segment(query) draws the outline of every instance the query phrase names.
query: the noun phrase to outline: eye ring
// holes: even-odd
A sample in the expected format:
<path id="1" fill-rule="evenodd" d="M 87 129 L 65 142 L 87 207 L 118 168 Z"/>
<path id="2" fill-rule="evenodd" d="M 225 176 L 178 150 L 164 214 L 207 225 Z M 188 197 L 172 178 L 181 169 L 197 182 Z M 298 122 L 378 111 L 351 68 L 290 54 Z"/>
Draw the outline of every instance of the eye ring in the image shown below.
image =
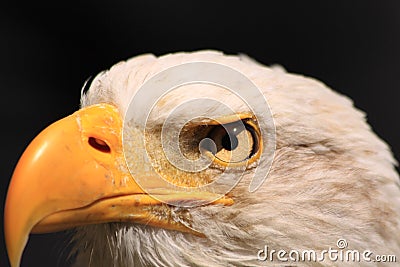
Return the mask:
<path id="1" fill-rule="evenodd" d="M 247 130 L 251 133 L 253 140 L 253 149 L 250 155 L 249 154 L 249 159 L 251 159 L 255 156 L 258 155 L 258 158 L 261 153 L 261 147 L 262 149 L 261 142 L 261 133 L 258 127 L 257 128 L 258 124 L 257 124 L 252 121 L 248 121 L 247 124 L 245 124 Z"/>

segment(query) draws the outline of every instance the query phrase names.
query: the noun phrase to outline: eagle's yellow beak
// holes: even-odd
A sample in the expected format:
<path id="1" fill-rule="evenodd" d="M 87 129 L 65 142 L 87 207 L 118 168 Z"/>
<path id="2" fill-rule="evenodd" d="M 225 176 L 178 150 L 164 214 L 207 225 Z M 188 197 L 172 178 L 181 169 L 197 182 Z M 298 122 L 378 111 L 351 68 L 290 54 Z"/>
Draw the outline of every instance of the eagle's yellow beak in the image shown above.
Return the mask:
<path id="1" fill-rule="evenodd" d="M 71 115 L 52 124 L 37 136 L 27 148 L 20 159 L 12 177 L 8 191 L 5 209 L 5 237 L 10 261 L 12 266 L 18 266 L 30 232 L 41 233 L 58 231 L 81 225 L 117 221 L 144 223 L 169 229 L 190 232 L 194 231 L 181 224 L 168 220 L 163 221 L 153 216 L 147 211 L 149 205 L 157 205 L 161 203 L 144 192 L 130 175 L 126 166 L 122 146 L 122 120 L 118 111 L 114 106 L 106 104 L 99 104 L 82 109 Z M 169 192 L 171 199 L 183 200 L 208 198 L 207 194 L 197 196 L 175 192 Z M 228 198 L 223 198 L 213 202 L 227 205 L 232 204 L 232 200 Z"/>

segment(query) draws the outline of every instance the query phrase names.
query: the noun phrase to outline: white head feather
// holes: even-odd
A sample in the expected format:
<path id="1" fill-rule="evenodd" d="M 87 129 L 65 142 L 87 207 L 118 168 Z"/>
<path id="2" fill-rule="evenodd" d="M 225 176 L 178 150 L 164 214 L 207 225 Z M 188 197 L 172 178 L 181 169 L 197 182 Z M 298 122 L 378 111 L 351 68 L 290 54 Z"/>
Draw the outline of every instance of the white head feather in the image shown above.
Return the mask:
<path id="1" fill-rule="evenodd" d="M 399 178 L 393 167 L 395 162 L 386 144 L 375 135 L 365 121 L 364 114 L 354 108 L 351 101 L 347 97 L 337 94 L 322 83 L 310 78 L 287 73 L 281 68 L 268 68 L 244 56 L 227 56 L 215 51 L 170 54 L 158 58 L 152 55 L 142 55 L 117 64 L 108 71 L 100 73 L 93 82 L 87 94 L 82 95 L 82 107 L 102 102 L 115 104 L 124 115 L 132 96 L 145 81 L 158 72 L 181 63 L 200 61 L 220 63 L 235 69 L 247 76 L 262 92 L 268 101 L 276 125 L 277 147 L 274 161 L 268 177 L 260 189 L 253 193 L 248 193 L 246 176 L 232 192 L 235 204 L 229 207 L 219 206 L 205 206 L 186 210 L 193 227 L 207 236 L 203 238 L 188 234 L 140 225 L 114 223 L 77 228 L 75 237 L 77 258 L 77 266 L 256 266 L 264 266 L 268 263 L 257 260 L 257 252 L 266 245 L 272 249 L 297 250 L 312 249 L 319 251 L 334 247 L 338 238 L 346 238 L 350 249 L 370 250 L 375 254 L 400 254 L 400 199 Z M 174 106 L 187 96 L 206 90 L 206 86 L 201 90 L 181 90 L 169 98 L 168 105 Z M 321 265 L 347 265 L 342 262 L 331 263 L 327 258 Z M 169 216 L 176 220 L 181 219 L 172 207 Z M 297 262 L 298 266 L 309 266 L 311 262 Z M 211 94 L 221 98 L 217 90 Z M 225 101 L 236 100 L 228 95 Z M 236 105 L 237 110 L 243 110 L 244 106 Z"/>

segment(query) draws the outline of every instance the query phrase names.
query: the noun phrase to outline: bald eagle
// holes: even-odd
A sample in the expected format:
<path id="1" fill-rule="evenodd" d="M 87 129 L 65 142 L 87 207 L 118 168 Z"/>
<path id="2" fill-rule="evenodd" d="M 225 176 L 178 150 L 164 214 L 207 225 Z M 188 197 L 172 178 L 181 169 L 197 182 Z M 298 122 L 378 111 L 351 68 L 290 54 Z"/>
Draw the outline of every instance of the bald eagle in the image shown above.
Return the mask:
<path id="1" fill-rule="evenodd" d="M 355 109 L 351 101 L 315 79 L 288 73 L 281 67 L 266 67 L 244 55 L 228 56 L 214 50 L 188 53 L 179 53 L 156 57 L 150 54 L 142 55 L 117 64 L 110 69 L 97 75 L 81 98 L 81 109 L 51 125 L 38 135 L 26 149 L 16 167 L 9 187 L 5 209 L 5 231 L 8 254 L 12 266 L 17 267 L 30 233 L 42 233 L 73 229 L 73 251 L 77 266 L 261 266 L 281 264 L 304 266 L 337 266 L 348 264 L 344 256 L 360 252 L 357 265 L 377 264 L 376 255 L 400 256 L 400 198 L 399 177 L 394 168 L 395 162 L 387 145 L 372 132 L 363 113 Z M 260 96 L 249 94 L 248 105 L 259 99 L 265 99 L 273 122 L 265 124 L 263 114 L 256 114 L 233 92 L 211 84 L 185 84 L 162 95 L 146 118 L 146 131 L 136 131 L 136 123 L 125 123 L 132 100 L 145 83 L 157 74 L 172 67 L 193 62 L 215 63 L 239 72 L 260 90 Z M 209 158 L 209 164 L 197 171 L 182 169 L 173 164 L 175 158 L 164 151 L 164 143 L 169 144 L 176 139 L 180 153 L 187 159 Z M 222 174 L 229 181 L 239 181 L 222 195 L 206 186 Z M 188 102 L 188 98 L 219 102 L 208 111 L 218 113 L 217 119 L 211 119 L 200 102 Z M 248 190 L 251 179 L 259 168 L 266 173 L 263 182 L 254 190 Z M 171 127 L 180 124 L 178 137 L 174 139 L 162 124 L 170 118 Z M 185 190 L 164 189 L 154 174 L 162 176 L 163 180 Z M 199 110 L 203 115 L 181 122 L 180 117 Z M 133 109 L 140 114 L 147 103 L 138 101 Z M 273 159 L 266 165 L 261 153 L 273 154 Z M 334 248 L 342 257 L 330 257 L 328 252 Z M 141 93 L 151 95 L 155 89 L 151 86 Z M 190 105 L 179 114 L 178 107 L 185 103 Z M 222 103 L 233 108 L 218 110 Z M 172 79 L 169 74 L 158 82 Z M 310 258 L 303 259 L 305 250 Z M 190 190 L 202 186 L 202 191 Z M 148 166 L 143 157 L 152 163 Z M 267 146 L 273 138 L 273 146 Z"/>

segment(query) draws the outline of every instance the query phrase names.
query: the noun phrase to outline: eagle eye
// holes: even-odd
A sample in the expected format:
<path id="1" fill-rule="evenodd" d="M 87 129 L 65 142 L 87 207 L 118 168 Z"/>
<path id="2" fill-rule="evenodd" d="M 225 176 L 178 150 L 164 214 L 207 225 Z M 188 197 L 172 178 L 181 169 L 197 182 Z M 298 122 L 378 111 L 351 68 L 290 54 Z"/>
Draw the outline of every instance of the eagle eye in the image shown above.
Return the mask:
<path id="1" fill-rule="evenodd" d="M 222 147 L 227 150 L 230 151 L 231 151 L 237 148 L 239 142 L 237 137 L 233 134 L 226 133 L 223 137 L 221 141 Z"/>
<path id="2" fill-rule="evenodd" d="M 214 156 L 217 162 L 228 163 L 236 163 L 245 162 L 254 156 L 259 151 L 259 136 L 255 128 L 255 125 L 251 124 L 249 120 L 238 120 L 240 121 L 225 124 L 217 125 L 212 128 L 207 136 L 215 144 L 214 149 L 209 149 L 210 145 L 208 145 L 203 149 L 208 149 Z"/>

